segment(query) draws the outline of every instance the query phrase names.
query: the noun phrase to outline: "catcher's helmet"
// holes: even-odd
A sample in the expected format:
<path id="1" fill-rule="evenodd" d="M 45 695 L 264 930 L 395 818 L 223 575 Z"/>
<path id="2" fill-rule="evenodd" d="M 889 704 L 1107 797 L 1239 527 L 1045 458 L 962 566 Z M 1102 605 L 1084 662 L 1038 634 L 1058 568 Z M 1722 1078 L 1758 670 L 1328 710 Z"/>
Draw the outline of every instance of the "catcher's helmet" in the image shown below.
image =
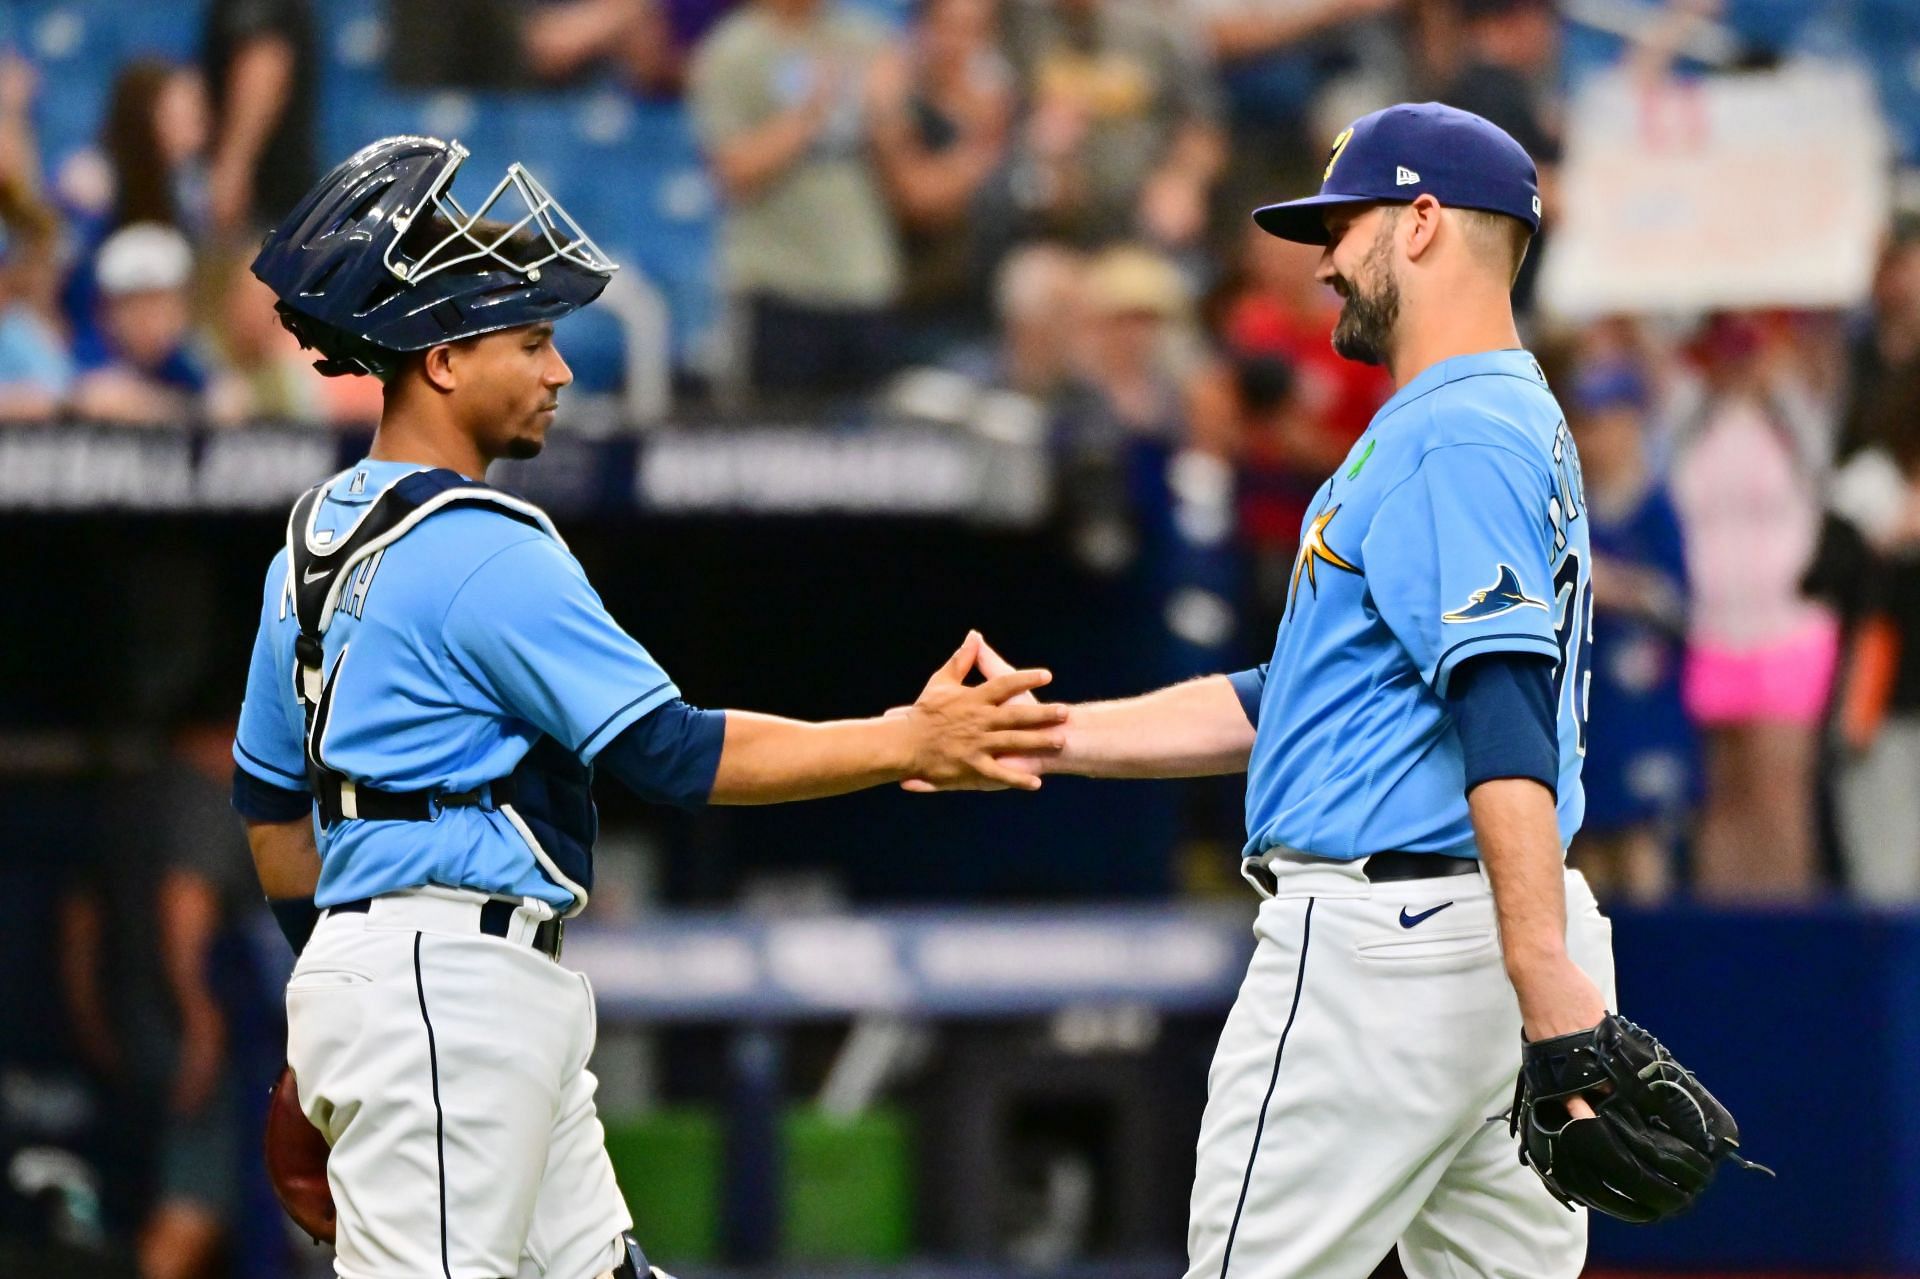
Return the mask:
<path id="1" fill-rule="evenodd" d="M 325 374 L 368 373 L 388 377 L 404 353 L 471 336 L 559 318 L 597 298 L 615 266 L 532 175 L 515 162 L 471 214 L 450 195 L 451 182 L 468 152 L 460 143 L 419 136 L 396 136 L 371 143 L 331 171 L 265 239 L 251 270 L 277 293 L 279 318 L 302 343 L 325 356 L 315 364 Z M 518 193 L 527 211 L 512 222 L 486 216 L 509 192 Z"/>

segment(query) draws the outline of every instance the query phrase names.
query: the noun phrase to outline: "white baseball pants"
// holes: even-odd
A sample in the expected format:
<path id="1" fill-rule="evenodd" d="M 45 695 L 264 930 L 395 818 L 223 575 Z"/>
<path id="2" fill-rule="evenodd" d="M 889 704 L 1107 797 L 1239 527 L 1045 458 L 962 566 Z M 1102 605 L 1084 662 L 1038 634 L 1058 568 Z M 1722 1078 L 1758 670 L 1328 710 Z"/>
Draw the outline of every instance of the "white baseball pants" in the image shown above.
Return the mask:
<path id="1" fill-rule="evenodd" d="M 1490 891 L 1483 874 L 1373 884 L 1358 865 L 1279 855 L 1268 860 L 1277 889 L 1257 912 L 1255 954 L 1213 1058 L 1191 1205 L 1187 1279 L 1365 1279 L 1395 1244 L 1409 1279 L 1576 1279 L 1583 1267 L 1587 1235 L 1586 1212 L 1569 1212 L 1520 1161 L 1505 1120 L 1520 1062 L 1521 1028 L 1516 999 L 1503 967 Z M 1569 952 L 1615 1007 L 1611 930 L 1579 872 L 1566 872 Z"/>
<path id="2" fill-rule="evenodd" d="M 321 921 L 294 970 L 287 992 L 290 1058 L 304 1111 L 332 1143 L 328 1177 L 338 1212 L 336 1271 L 346 1279 L 592 1279 L 619 1263 L 619 1234 L 632 1224 L 607 1156 L 594 1102 L 596 1079 L 586 1068 L 596 1035 L 593 996 L 585 978 L 520 943 L 478 932 L 479 894 L 430 888 L 374 899 L 368 914 L 331 914 Z M 517 914 L 513 935 L 527 934 L 551 911 L 535 902 Z"/>

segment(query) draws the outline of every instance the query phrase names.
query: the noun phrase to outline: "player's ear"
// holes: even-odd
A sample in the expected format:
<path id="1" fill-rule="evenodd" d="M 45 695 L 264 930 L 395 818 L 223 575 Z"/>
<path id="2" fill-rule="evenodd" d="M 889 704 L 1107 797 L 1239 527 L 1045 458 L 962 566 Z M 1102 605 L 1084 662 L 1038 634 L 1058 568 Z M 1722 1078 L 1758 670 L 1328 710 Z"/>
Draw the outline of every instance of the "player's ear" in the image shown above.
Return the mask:
<path id="1" fill-rule="evenodd" d="M 440 392 L 451 392 L 457 387 L 457 379 L 453 366 L 454 344 L 443 344 L 430 347 L 422 356 L 422 372 L 429 385 Z"/>
<path id="2" fill-rule="evenodd" d="M 1438 234 L 1444 209 L 1431 194 L 1423 194 L 1402 209 L 1397 229 L 1405 253 L 1409 260 L 1416 262 L 1430 250 Z"/>

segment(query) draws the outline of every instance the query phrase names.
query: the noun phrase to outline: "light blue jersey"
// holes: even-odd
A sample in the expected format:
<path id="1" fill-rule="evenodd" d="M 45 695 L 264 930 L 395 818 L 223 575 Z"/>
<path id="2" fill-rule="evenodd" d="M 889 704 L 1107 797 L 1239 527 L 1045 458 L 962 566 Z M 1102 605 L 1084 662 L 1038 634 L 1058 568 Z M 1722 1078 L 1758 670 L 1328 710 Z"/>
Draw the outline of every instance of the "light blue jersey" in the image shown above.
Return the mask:
<path id="1" fill-rule="evenodd" d="M 1452 672 L 1469 657 L 1495 652 L 1537 653 L 1554 659 L 1559 733 L 1558 823 L 1563 847 L 1580 825 L 1585 805 L 1580 780 L 1591 642 L 1590 556 L 1579 465 L 1564 417 L 1531 354 L 1508 350 L 1459 357 L 1428 368 L 1391 398 L 1315 498 L 1304 523 L 1286 608 L 1261 696 L 1246 802 L 1249 856 L 1280 847 L 1343 861 L 1392 850 L 1475 857 L 1461 745 L 1443 698 Z"/>
<path id="2" fill-rule="evenodd" d="M 611 618 L 576 560 L 554 536 L 491 510 L 461 507 L 430 517 L 348 577 L 325 637 L 325 669 L 333 674 L 321 758 L 350 782 L 390 791 L 467 791 L 509 774 L 544 734 L 587 763 L 626 726 L 680 694 L 651 656 Z M 316 832 L 323 863 L 315 902 L 323 907 L 429 883 L 537 898 L 566 910 L 575 900 L 536 860 L 528 838 L 503 811 L 470 806 L 443 808 L 431 822 L 348 820 Z M 270 565 L 234 753 L 237 766 L 275 787 L 306 790 L 303 711 L 294 691 L 296 621 L 287 590 L 288 563 L 284 548 Z M 368 460 L 341 476 L 320 506 L 315 525 L 341 539 L 380 493 L 419 465 Z"/>

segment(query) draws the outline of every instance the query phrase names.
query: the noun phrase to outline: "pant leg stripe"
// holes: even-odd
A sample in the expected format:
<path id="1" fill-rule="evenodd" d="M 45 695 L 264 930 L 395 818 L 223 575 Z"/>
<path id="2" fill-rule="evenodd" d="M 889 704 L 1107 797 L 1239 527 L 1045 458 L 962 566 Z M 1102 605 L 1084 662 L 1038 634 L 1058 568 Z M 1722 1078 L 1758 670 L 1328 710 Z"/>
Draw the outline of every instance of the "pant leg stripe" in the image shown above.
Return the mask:
<path id="1" fill-rule="evenodd" d="M 439 1187 L 440 1228 L 443 1274 L 447 1279 L 451 1279 L 446 1206 L 446 1183 L 444 1161 L 444 1121 L 438 1080 L 437 1055 L 434 1034 L 427 1008 L 421 962 L 422 933 L 416 932 L 416 936 L 413 956 L 419 1005 L 428 1040 L 432 1089 L 436 1123 L 436 1156 Z"/>
<path id="2" fill-rule="evenodd" d="M 1276 1087 L 1286 1044 L 1299 1009 L 1307 954 L 1310 942 L 1311 922 L 1315 898 L 1309 897 L 1305 912 L 1294 994 L 1289 1014 L 1278 1043 L 1268 1089 L 1264 1097 L 1235 1212 L 1223 1254 L 1219 1279 L 1226 1279 L 1237 1229 L 1247 1200 L 1255 1163 L 1262 1139 L 1267 1111 Z"/>

